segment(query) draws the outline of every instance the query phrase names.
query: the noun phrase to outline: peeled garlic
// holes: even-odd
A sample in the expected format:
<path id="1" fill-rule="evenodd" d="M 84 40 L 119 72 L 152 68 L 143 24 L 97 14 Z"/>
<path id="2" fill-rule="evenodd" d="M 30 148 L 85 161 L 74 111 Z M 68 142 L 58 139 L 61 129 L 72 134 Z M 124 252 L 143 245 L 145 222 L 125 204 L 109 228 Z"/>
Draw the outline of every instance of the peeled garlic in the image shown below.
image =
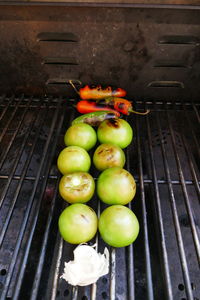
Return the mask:
<path id="1" fill-rule="evenodd" d="M 94 246 L 84 245 L 86 244 L 80 244 L 74 251 L 74 260 L 67 263 L 65 262 L 64 272 L 61 278 L 65 279 L 69 284 L 74 285 L 85 286 L 94 283 L 102 276 L 108 274 L 109 270 L 109 252 L 106 247 L 103 254 L 97 252 L 94 248 Z"/>

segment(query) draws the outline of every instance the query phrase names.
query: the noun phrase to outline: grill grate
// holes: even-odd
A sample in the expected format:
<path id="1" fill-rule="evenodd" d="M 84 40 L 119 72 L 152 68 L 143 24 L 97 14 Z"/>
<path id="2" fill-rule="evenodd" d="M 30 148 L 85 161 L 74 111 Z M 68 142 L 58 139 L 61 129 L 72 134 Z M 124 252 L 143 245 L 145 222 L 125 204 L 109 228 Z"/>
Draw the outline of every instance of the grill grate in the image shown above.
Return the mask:
<path id="1" fill-rule="evenodd" d="M 135 177 L 137 185 L 136 199 L 129 205 L 138 216 L 141 227 L 140 235 L 135 243 L 129 247 L 116 249 L 110 247 L 110 274 L 99 279 L 98 283 L 89 287 L 73 288 L 60 278 L 65 262 L 72 258 L 73 246 L 63 242 L 58 232 L 57 224 L 58 216 L 66 205 L 58 194 L 58 186 L 60 175 L 56 167 L 56 160 L 59 153 L 64 146 L 63 141 L 64 132 L 77 113 L 71 108 L 67 108 L 66 102 L 62 98 L 8 97 L 3 95 L 0 99 L 0 140 L 1 144 L 0 159 L 0 195 L 0 299 L 66 299 L 97 300 L 108 299 L 114 300 L 135 299 L 161 299 L 200 300 L 200 274 L 199 267 L 200 257 L 199 234 L 200 210 L 199 206 L 200 188 L 199 159 L 200 155 L 199 138 L 199 104 L 190 102 L 137 102 L 137 109 L 151 108 L 151 114 L 145 117 L 133 115 L 128 118 L 135 132 L 133 142 L 126 150 L 127 161 L 125 166 Z M 99 214 L 106 207 L 95 198 L 89 203 Z M 98 235 L 91 243 L 96 242 L 99 251 L 103 250 L 105 245 Z M 92 167 L 91 171 L 94 177 L 99 176 Z"/>

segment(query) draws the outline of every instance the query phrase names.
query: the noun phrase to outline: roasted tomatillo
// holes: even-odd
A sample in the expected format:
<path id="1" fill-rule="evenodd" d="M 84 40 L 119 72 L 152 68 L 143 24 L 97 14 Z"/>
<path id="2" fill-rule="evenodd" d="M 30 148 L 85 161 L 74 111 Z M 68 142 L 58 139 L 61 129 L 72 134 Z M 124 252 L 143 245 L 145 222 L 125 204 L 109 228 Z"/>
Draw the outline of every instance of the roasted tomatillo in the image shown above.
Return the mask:
<path id="1" fill-rule="evenodd" d="M 124 247 L 129 245 L 135 241 L 138 235 L 139 231 L 139 223 L 137 218 L 135 214 L 128 208 L 124 206 L 120 205 L 112 205 L 104 210 L 100 215 L 98 227 L 102 238 L 109 245 L 115 247 Z"/>
<path id="2" fill-rule="evenodd" d="M 122 168 L 118 167 L 112 167 L 114 168 L 109 168 L 103 171 L 98 178 L 97 183 L 97 193 L 100 199 L 105 203 L 111 205 L 118 204 L 125 205 L 131 201 L 134 197 L 136 192 L 136 184 L 134 179 L 132 175 L 126 170 Z"/>
<path id="3" fill-rule="evenodd" d="M 59 170 L 63 175 L 66 174 L 74 172 L 88 172 L 90 168 L 91 164 L 91 160 L 89 155 L 86 150 L 80 147 L 76 146 L 70 146 L 65 148 L 60 152 L 60 153 L 58 157 L 57 164 Z"/>
<path id="4" fill-rule="evenodd" d="M 94 193 L 95 187 L 94 179 L 93 178 L 89 173 L 83 172 L 75 172 L 63 176 L 60 181 L 59 186 L 59 192 L 62 198 L 68 202 L 71 203 L 85 203 L 89 201 L 92 197 Z"/>
<path id="5" fill-rule="evenodd" d="M 97 231 L 98 221 L 97 215 L 96 214 L 94 210 L 90 207 L 84 204 L 78 203 L 69 206 L 62 212 L 59 218 L 58 224 L 60 233 L 64 240 L 72 244 L 77 244 L 84 243 L 92 239 L 95 235 Z"/>
<path id="6" fill-rule="evenodd" d="M 122 149 L 127 147 L 131 142 L 132 141 L 133 133 L 132 129 L 128 122 L 122 119 L 109 119 L 111 120 L 106 120 L 101 123 L 98 128 L 97 132 L 97 136 L 100 143 L 110 143 L 115 144 L 122 148 Z"/>
<path id="7" fill-rule="evenodd" d="M 123 167 L 125 163 L 125 155 L 123 151 L 119 146 L 112 144 L 102 144 L 98 146 L 94 153 L 93 158 L 93 162 L 95 166 L 98 170 L 102 171 L 108 168 L 113 167 Z"/>
<path id="8" fill-rule="evenodd" d="M 69 127 L 66 132 L 64 137 L 64 141 L 67 147 L 68 146 L 78 146 L 83 148 L 87 151 L 94 147 L 97 141 L 97 137 L 96 132 L 93 128 L 93 127 L 89 125 L 84 123 L 79 123 L 81 124 L 75 124 Z"/>

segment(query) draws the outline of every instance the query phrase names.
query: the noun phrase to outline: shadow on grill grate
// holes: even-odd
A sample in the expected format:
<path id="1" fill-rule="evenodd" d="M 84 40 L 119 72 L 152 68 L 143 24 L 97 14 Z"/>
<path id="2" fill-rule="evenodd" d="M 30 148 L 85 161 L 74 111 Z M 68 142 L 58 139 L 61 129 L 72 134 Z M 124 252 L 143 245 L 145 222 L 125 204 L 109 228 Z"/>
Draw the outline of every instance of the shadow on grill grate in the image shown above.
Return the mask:
<path id="1" fill-rule="evenodd" d="M 138 216 L 141 228 L 137 241 L 129 247 L 116 249 L 110 248 L 110 274 L 99 279 L 96 285 L 78 288 L 70 286 L 59 277 L 63 273 L 64 262 L 72 258 L 73 246 L 63 242 L 58 232 L 57 222 L 59 214 L 66 205 L 58 194 L 58 184 L 60 177 L 56 164 L 58 154 L 63 147 L 63 134 L 76 114 L 74 110 L 66 108 L 66 104 L 61 98 L 7 97 L 3 95 L 0 99 L 0 177 L 1 181 L 0 190 L 0 290 L 1 299 L 66 299 L 97 300 L 108 299 L 114 300 L 137 299 L 179 299 L 200 300 L 200 278 L 199 263 L 200 257 L 199 234 L 200 213 L 199 202 L 200 191 L 199 156 L 199 129 L 196 125 L 199 121 L 199 104 L 185 103 L 169 103 L 155 102 L 137 103 L 137 109 L 151 108 L 151 113 L 146 117 L 130 116 L 128 120 L 134 129 L 134 140 L 126 151 L 127 160 L 126 167 L 135 177 L 137 184 L 137 192 L 136 197 L 129 206 Z M 90 205 L 99 213 L 104 207 L 94 196 Z M 101 238 L 97 236 L 98 250 L 102 251 L 105 246 Z"/>

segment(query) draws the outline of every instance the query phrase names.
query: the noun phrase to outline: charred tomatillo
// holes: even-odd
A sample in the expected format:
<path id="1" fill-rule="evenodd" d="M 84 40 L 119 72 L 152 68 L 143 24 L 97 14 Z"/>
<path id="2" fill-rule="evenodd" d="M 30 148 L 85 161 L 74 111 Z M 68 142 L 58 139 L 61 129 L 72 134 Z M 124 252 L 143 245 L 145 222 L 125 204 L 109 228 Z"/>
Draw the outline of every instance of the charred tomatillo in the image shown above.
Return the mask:
<path id="1" fill-rule="evenodd" d="M 123 119 L 118 118 L 120 119 L 111 119 L 103 121 L 99 126 L 97 132 L 97 136 L 100 143 L 110 143 L 115 144 L 122 148 L 122 149 L 127 147 L 131 142 L 133 137 L 133 132 L 131 127 L 128 122 Z"/>
<path id="2" fill-rule="evenodd" d="M 102 144 L 98 146 L 94 153 L 93 158 L 93 162 L 95 166 L 98 170 L 102 171 L 105 169 L 112 167 L 123 167 L 125 163 L 125 155 L 123 151 L 119 146 L 112 144 Z"/>
<path id="3" fill-rule="evenodd" d="M 70 173 L 63 176 L 60 181 L 59 184 L 59 192 L 61 196 L 61 197 L 69 203 L 85 203 L 89 201 L 92 197 L 94 193 L 95 187 L 95 183 L 93 178 L 89 173 L 83 172 L 73 172 L 75 173 Z"/>

